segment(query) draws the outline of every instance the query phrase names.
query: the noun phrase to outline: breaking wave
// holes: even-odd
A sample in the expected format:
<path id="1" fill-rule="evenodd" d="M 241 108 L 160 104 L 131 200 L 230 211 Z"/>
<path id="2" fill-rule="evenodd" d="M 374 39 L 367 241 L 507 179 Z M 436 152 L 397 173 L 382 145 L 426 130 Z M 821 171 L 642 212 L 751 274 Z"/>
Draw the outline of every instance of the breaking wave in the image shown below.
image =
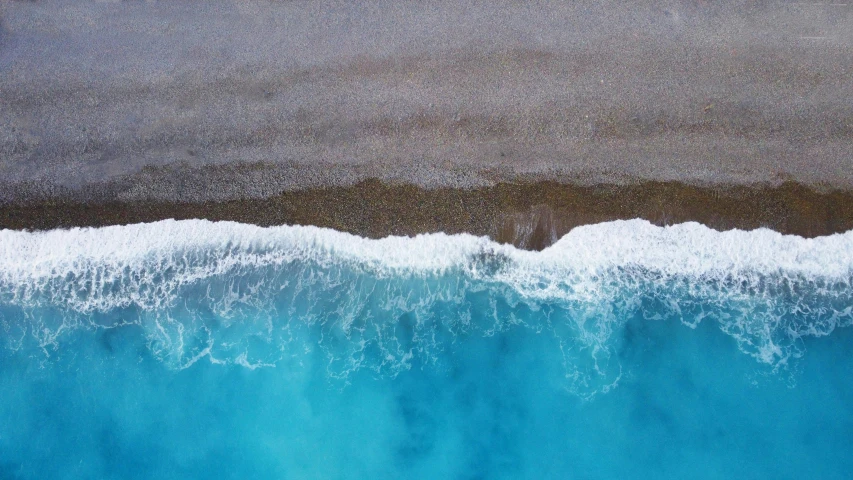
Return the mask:
<path id="1" fill-rule="evenodd" d="M 629 340 L 624 327 L 630 321 L 677 321 L 693 329 L 702 322 L 713 322 L 736 341 L 740 350 L 773 369 L 783 368 L 804 352 L 803 338 L 825 335 L 852 322 L 853 232 L 811 239 L 784 235 L 768 230 L 717 232 L 694 222 L 662 228 L 641 220 L 619 221 L 576 228 L 542 252 L 525 251 L 469 235 L 433 234 L 372 240 L 327 229 L 300 226 L 260 227 L 235 223 L 193 220 L 41 232 L 0 231 L 0 326 L 7 349 L 37 348 L 47 360 L 71 332 L 100 331 L 128 325 L 143 329 L 149 350 L 173 368 L 184 368 L 202 359 L 251 367 L 274 366 L 296 358 L 297 352 L 322 351 L 330 376 L 343 378 L 363 368 L 385 375 L 441 362 L 438 353 L 452 345 L 459 336 L 491 334 L 524 328 L 551 336 L 562 357 L 568 379 L 574 386 L 607 385 L 619 380 L 619 345 Z"/>

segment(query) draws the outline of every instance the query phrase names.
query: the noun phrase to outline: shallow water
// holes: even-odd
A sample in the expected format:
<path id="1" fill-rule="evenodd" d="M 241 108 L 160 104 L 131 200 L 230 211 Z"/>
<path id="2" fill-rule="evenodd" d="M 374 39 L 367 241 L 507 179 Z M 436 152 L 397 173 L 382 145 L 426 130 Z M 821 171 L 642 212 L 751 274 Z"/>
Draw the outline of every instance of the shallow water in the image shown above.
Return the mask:
<path id="1" fill-rule="evenodd" d="M 544 252 L 523 252 L 475 237 L 438 235 L 370 241 L 327 230 L 293 227 L 263 229 L 242 225 L 189 221 L 35 234 L 0 231 L 0 478 L 845 478 L 853 465 L 853 437 L 851 329 L 853 233 L 808 240 L 767 231 L 718 233 L 693 223 L 661 229 L 637 220 L 578 228 Z"/>

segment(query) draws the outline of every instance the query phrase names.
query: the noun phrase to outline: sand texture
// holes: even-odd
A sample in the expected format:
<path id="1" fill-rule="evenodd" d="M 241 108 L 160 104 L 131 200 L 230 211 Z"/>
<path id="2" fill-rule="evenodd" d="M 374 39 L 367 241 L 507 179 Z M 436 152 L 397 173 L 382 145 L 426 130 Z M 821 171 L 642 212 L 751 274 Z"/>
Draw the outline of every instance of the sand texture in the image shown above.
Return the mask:
<path id="1" fill-rule="evenodd" d="M 193 209 L 169 211 L 164 205 L 229 205 L 243 201 L 275 203 L 283 195 L 329 188 L 363 192 L 359 182 L 377 180 L 389 188 L 488 190 L 507 183 L 523 189 L 545 182 L 577 188 L 610 188 L 673 183 L 710 192 L 741 186 L 765 191 L 791 182 L 811 196 L 852 190 L 853 176 L 853 4 L 731 1 L 428 2 L 130 1 L 1 1 L 0 6 L 0 195 L 5 225 L 27 227 L 75 224 L 71 212 L 62 221 L 10 218 L 28 209 L 64 204 L 101 208 L 109 204 L 122 211 L 159 209 L 159 214 L 128 215 L 126 219 L 183 216 Z M 222 216 L 250 221 L 254 212 Z M 302 222 L 336 224 L 299 216 Z"/>

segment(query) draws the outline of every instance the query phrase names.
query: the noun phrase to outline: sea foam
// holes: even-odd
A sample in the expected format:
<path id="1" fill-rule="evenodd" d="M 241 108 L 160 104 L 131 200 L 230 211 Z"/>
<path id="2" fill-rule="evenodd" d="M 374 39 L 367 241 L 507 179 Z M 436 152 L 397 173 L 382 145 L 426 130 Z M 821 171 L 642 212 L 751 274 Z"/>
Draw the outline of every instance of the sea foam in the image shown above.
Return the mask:
<path id="1" fill-rule="evenodd" d="M 783 273 L 825 278 L 847 279 L 853 270 L 853 232 L 809 239 L 762 229 L 747 231 L 734 230 L 719 232 L 694 222 L 659 228 L 643 220 L 616 221 L 575 228 L 553 245 L 541 252 L 526 251 L 471 235 L 424 234 L 413 237 L 389 237 L 373 240 L 329 229 L 306 226 L 261 227 L 231 222 L 212 222 L 205 220 L 164 220 L 155 223 L 39 232 L 0 230 L 0 274 L 5 283 L 35 283 L 48 277 L 85 274 L 92 268 L 133 268 L 167 259 L 177 262 L 193 255 L 214 262 L 219 267 L 244 263 L 258 266 L 307 259 L 323 264 L 348 263 L 391 275 L 403 272 L 439 272 L 469 264 L 480 255 L 498 256 L 510 261 L 519 269 L 538 269 L 549 272 L 576 271 L 592 273 L 618 267 L 636 266 L 672 275 L 698 276 L 722 273 Z"/>
<path id="2" fill-rule="evenodd" d="M 169 220 L 148 224 L 36 232 L 0 231 L 0 321 L 11 338 L 34 338 L 45 352 L 57 348 L 64 333 L 82 328 L 107 328 L 134 323 L 146 329 L 151 349 L 182 368 L 202 358 L 246 365 L 275 365 L 285 349 L 281 342 L 302 335 L 303 346 L 312 347 L 309 333 L 293 334 L 299 329 L 319 327 L 321 348 L 328 348 L 331 364 L 347 359 L 335 369 L 338 374 L 367 366 L 387 373 L 410 367 L 414 358 L 428 361 L 441 346 L 459 334 L 486 334 L 521 326 L 551 333 L 574 353 L 565 363 L 577 366 L 583 353 L 594 363 L 585 370 L 602 372 L 621 340 L 615 332 L 638 315 L 650 320 L 675 320 L 692 327 L 709 318 L 735 339 L 742 351 L 775 368 L 802 354 L 803 337 L 824 335 L 851 322 L 853 259 L 853 232 L 811 239 L 784 235 L 768 230 L 718 232 L 694 222 L 661 228 L 641 220 L 618 221 L 576 228 L 542 252 L 526 251 L 470 235 L 431 234 L 373 240 L 322 228 L 299 226 L 263 227 L 227 222 Z M 263 336 L 269 349 L 245 349 L 245 338 Z M 230 332 L 225 339 L 211 327 L 211 321 Z"/>

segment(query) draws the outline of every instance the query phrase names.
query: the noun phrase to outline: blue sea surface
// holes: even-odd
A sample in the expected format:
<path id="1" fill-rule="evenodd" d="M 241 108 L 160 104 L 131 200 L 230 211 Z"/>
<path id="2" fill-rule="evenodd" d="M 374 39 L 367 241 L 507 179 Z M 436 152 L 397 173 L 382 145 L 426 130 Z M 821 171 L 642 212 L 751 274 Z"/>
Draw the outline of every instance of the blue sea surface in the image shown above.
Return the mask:
<path id="1" fill-rule="evenodd" d="M 853 467 L 853 330 L 849 329 L 853 304 L 853 233 L 809 240 L 768 231 L 716 232 L 694 223 L 660 229 L 642 221 L 616 222 L 578 228 L 544 252 L 526 252 L 471 236 L 438 235 L 370 240 L 312 227 L 261 227 L 201 221 L 169 222 L 141 225 L 35 233 L 0 231 L 0 478 L 40 479 L 345 478 L 849 478 Z"/>

